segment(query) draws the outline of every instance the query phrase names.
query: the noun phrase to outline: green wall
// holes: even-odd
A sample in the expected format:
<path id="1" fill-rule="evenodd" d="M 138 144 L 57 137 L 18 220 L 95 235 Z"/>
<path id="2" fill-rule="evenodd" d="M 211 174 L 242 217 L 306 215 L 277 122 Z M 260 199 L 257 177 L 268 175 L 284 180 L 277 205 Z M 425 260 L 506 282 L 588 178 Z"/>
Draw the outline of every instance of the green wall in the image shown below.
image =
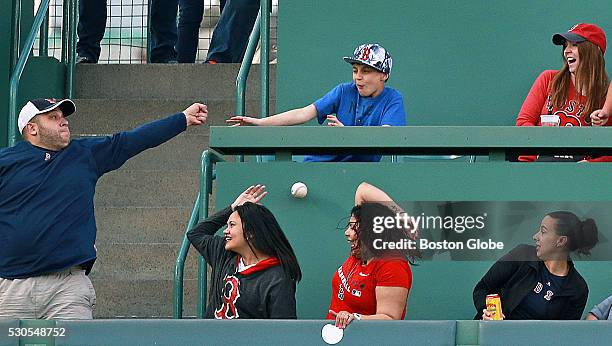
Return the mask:
<path id="1" fill-rule="evenodd" d="M 351 68 L 340 58 L 350 54 L 359 43 L 379 42 L 391 52 L 394 62 L 389 85 L 400 90 L 404 96 L 409 125 L 512 125 L 531 84 L 543 69 L 557 69 L 562 66 L 561 49 L 551 43 L 551 34 L 565 31 L 577 22 L 591 22 L 599 25 L 612 36 L 612 2 L 608 0 L 579 1 L 485 0 L 450 1 L 446 0 L 418 1 L 401 0 L 371 1 L 333 1 L 314 0 L 310 1 L 284 1 L 279 7 L 278 41 L 277 110 L 280 111 L 308 104 L 320 97 L 337 84 L 351 79 Z"/>
<path id="2" fill-rule="evenodd" d="M 413 162 L 400 164 L 382 163 L 311 163 L 272 162 L 268 163 L 221 163 L 217 165 L 217 209 L 227 205 L 250 184 L 265 184 L 269 193 L 262 202 L 272 210 L 293 246 L 303 271 L 303 280 L 298 286 L 298 317 L 311 319 L 324 318 L 330 302 L 332 274 L 348 255 L 349 251 L 343 231 L 335 229 L 352 207 L 355 188 L 361 181 L 368 181 L 382 188 L 398 201 L 541 201 L 540 207 L 516 212 L 502 212 L 503 216 L 522 221 L 516 223 L 514 243 L 532 243 L 531 237 L 546 211 L 570 209 L 582 217 L 593 216 L 600 225 L 600 243 L 596 248 L 609 249 L 612 237 L 611 218 L 604 207 L 610 205 L 609 165 L 520 164 L 503 162 L 470 163 L 452 162 Z M 433 260 L 425 260 L 412 267 L 414 277 L 408 305 L 407 319 L 472 319 L 475 313 L 472 301 L 472 289 L 493 261 L 448 260 L 443 254 Z M 590 293 L 586 311 L 612 293 L 609 279 L 612 275 L 612 261 L 604 261 L 582 261 L 575 264 L 590 286 Z M 305 199 L 300 200 L 290 197 L 290 187 L 297 180 L 307 184 L 309 192 Z M 576 183 L 566 183 L 562 177 L 572 177 Z M 552 177 L 551 184 L 541 184 Z"/>

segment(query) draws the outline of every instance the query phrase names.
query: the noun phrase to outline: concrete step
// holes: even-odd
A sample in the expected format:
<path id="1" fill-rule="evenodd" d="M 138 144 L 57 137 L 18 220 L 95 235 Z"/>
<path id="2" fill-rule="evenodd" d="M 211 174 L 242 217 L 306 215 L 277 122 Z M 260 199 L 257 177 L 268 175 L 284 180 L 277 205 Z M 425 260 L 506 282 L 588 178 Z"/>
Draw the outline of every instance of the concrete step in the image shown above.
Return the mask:
<path id="1" fill-rule="evenodd" d="M 191 208 L 197 196 L 199 187 L 199 170 L 152 170 L 148 171 L 142 170 L 119 170 L 104 175 L 98 183 L 94 202 L 96 207 L 180 207 Z"/>
<path id="2" fill-rule="evenodd" d="M 95 211 L 96 215 L 97 231 L 96 243 L 98 247 L 111 244 L 120 243 L 142 243 L 147 242 L 161 244 L 176 244 L 181 242 L 191 211 L 191 207 L 97 207 Z"/>
<path id="3" fill-rule="evenodd" d="M 161 244 L 176 244 L 181 242 L 186 229 L 193 206 L 188 207 L 100 207 L 96 208 L 97 235 L 96 244 L 143 243 L 147 242 Z M 211 195 L 209 205 L 212 214 L 216 209 L 214 196 Z"/>
<path id="4" fill-rule="evenodd" d="M 160 244 L 152 243 L 140 243 L 108 244 L 96 244 L 98 257 L 91 273 L 91 277 L 96 279 L 121 280 L 154 280 L 158 279 L 167 280 L 171 280 L 173 277 L 175 262 L 180 247 L 179 243 Z M 197 279 L 197 260 L 198 252 L 192 246 L 189 251 L 185 267 L 184 275 L 185 279 Z"/>
<path id="5" fill-rule="evenodd" d="M 161 279 L 147 280 L 131 280 L 99 279 L 91 278 L 98 298 L 94 311 L 94 318 L 98 319 L 105 318 L 172 318 L 173 281 Z M 192 317 L 196 315 L 197 293 L 197 280 L 184 280 L 184 308 L 183 317 Z"/>
<path id="6" fill-rule="evenodd" d="M 190 99 L 194 100 L 235 99 L 235 83 L 239 68 L 239 64 L 136 64 L 130 65 L 78 64 L 76 70 L 76 98 L 113 99 Z M 251 67 L 246 90 L 246 99 L 259 100 L 260 90 L 259 66 L 255 65 Z M 275 85 L 276 65 L 271 65 L 270 70 L 270 78 L 271 84 L 269 98 L 275 99 Z"/>
<path id="7" fill-rule="evenodd" d="M 192 104 L 194 100 L 179 99 L 171 100 L 162 99 L 156 100 L 147 100 L 137 99 L 133 100 L 117 99 L 76 99 L 77 113 L 68 118 L 72 134 L 110 134 L 131 129 L 145 123 L 182 111 Z M 191 127 L 186 131 L 190 133 L 203 134 L 207 132 L 209 126 L 224 126 L 227 115 L 235 113 L 235 100 L 212 100 L 204 102 L 208 105 L 209 117 L 206 126 Z M 246 105 L 247 114 L 259 115 L 259 101 L 248 101 Z M 274 112 L 274 99 L 270 103 L 270 113 Z"/>

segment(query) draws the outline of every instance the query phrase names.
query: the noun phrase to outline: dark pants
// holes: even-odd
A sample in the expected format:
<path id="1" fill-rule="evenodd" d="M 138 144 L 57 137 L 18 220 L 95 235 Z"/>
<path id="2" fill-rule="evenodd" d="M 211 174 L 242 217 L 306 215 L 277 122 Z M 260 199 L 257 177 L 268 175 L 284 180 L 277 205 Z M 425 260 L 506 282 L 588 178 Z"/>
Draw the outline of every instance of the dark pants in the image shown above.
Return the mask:
<path id="1" fill-rule="evenodd" d="M 223 63 L 237 63 L 241 62 L 248 44 L 248 39 L 256 19 L 260 6 L 260 0 L 226 0 L 226 4 L 222 11 L 219 21 L 213 33 L 208 53 L 207 60 Z"/>
<path id="2" fill-rule="evenodd" d="M 199 36 L 199 30 L 204 11 L 204 4 L 203 0 L 179 0 L 178 37 L 176 47 L 179 63 L 194 63 L 196 58 Z M 222 7 L 225 1 L 222 0 Z"/>
<path id="3" fill-rule="evenodd" d="M 152 45 L 150 61 L 163 63 L 176 59 L 176 53 L 174 47 L 177 38 L 176 29 L 176 17 L 178 0 L 151 0 L 151 43 Z M 107 4 L 106 0 L 81 0 L 79 3 L 79 21 L 77 29 L 79 39 L 78 39 L 76 51 L 79 56 L 85 57 L 94 62 L 98 61 L 100 54 L 100 43 L 104 35 L 107 16 Z"/>
<path id="4" fill-rule="evenodd" d="M 207 61 L 213 61 L 221 63 L 237 63 L 241 62 L 248 44 L 248 39 L 256 19 L 260 6 L 259 0 L 220 0 L 221 15 L 212 36 Z M 179 0 L 179 16 L 177 49 L 179 62 L 195 62 L 198 42 L 198 33 L 203 11 L 202 0 Z"/>

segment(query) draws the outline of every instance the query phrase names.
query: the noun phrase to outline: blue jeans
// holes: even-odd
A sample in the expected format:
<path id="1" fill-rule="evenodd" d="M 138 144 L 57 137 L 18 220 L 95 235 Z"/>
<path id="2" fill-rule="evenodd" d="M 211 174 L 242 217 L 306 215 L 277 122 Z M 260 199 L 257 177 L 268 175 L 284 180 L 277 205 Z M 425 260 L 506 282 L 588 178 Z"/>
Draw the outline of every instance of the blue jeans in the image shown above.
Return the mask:
<path id="1" fill-rule="evenodd" d="M 176 59 L 176 53 L 174 47 L 177 38 L 176 17 L 178 0 L 151 0 L 151 41 L 152 45 L 151 54 L 151 62 L 159 62 L 163 63 Z M 76 49 L 78 56 L 85 57 L 94 62 L 98 61 L 101 49 L 100 44 L 104 34 L 107 16 L 107 0 L 81 0 L 79 3 L 79 20 L 77 31 L 79 37 Z"/>
<path id="2" fill-rule="evenodd" d="M 169 61 L 177 59 L 177 54 L 174 47 L 177 40 L 177 16 L 178 0 L 151 0 L 151 16 L 150 23 L 151 43 L 150 62 L 155 63 L 166 63 Z"/>
<path id="3" fill-rule="evenodd" d="M 248 44 L 248 39 L 256 19 L 260 6 L 259 0 L 220 0 L 221 15 L 212 36 L 207 61 L 213 61 L 221 63 L 237 63 L 241 62 Z M 190 63 L 195 62 L 198 42 L 199 25 L 202 19 L 203 9 L 202 0 L 179 0 L 179 16 L 177 49 L 179 62 Z"/>
<path id="4" fill-rule="evenodd" d="M 203 0 L 179 0 L 178 37 L 176 47 L 179 63 L 194 63 L 196 58 L 199 35 L 199 30 L 203 15 L 204 9 L 204 5 Z M 225 1 L 223 1 L 222 6 Z"/>
<path id="5" fill-rule="evenodd" d="M 213 61 L 221 63 L 238 63 L 242 61 L 248 43 L 248 39 L 259 12 L 260 4 L 260 0 L 226 0 L 226 4 L 222 11 L 219 21 L 213 33 L 207 58 L 207 61 Z"/>

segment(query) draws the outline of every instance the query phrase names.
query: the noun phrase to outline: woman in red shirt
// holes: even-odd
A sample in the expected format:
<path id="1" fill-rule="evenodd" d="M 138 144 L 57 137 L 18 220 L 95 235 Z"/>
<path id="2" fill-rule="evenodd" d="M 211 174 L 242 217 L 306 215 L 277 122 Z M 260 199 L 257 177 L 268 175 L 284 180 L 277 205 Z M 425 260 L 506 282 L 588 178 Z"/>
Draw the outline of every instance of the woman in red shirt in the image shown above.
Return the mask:
<path id="1" fill-rule="evenodd" d="M 383 244 L 403 242 L 407 244 L 409 239 L 417 239 L 417 229 L 411 225 L 381 229 L 383 218 L 393 218 L 403 212 L 385 192 L 367 183 L 360 183 L 355 195 L 355 206 L 352 210 L 345 234 L 350 245 L 350 255 L 334 274 L 332 281 L 332 295 L 327 319 L 335 319 L 337 327 L 344 328 L 355 319 L 378 319 L 399 320 L 405 317 L 407 299 L 412 283 L 412 276 L 409 260 L 419 256 L 418 251 L 410 249 L 396 250 L 381 249 Z"/>
<path id="2" fill-rule="evenodd" d="M 564 63 L 561 71 L 547 70 L 541 73 L 534 83 L 521 108 L 516 121 L 516 126 L 541 126 L 540 115 L 551 114 L 559 116 L 559 126 L 594 126 L 611 125 L 610 122 L 592 121 L 590 115 L 596 110 L 601 108 L 604 103 L 608 86 L 608 78 L 605 68 L 604 54 L 606 50 L 606 39 L 605 32 L 599 27 L 593 24 L 580 23 L 572 27 L 568 32 L 555 34 L 552 39 L 554 44 L 563 46 L 562 54 Z M 518 161 L 535 161 L 537 156 L 520 156 Z M 602 157 L 597 159 L 585 158 L 589 161 L 610 161 Z M 576 157 L 577 162 L 585 157 Z"/>

